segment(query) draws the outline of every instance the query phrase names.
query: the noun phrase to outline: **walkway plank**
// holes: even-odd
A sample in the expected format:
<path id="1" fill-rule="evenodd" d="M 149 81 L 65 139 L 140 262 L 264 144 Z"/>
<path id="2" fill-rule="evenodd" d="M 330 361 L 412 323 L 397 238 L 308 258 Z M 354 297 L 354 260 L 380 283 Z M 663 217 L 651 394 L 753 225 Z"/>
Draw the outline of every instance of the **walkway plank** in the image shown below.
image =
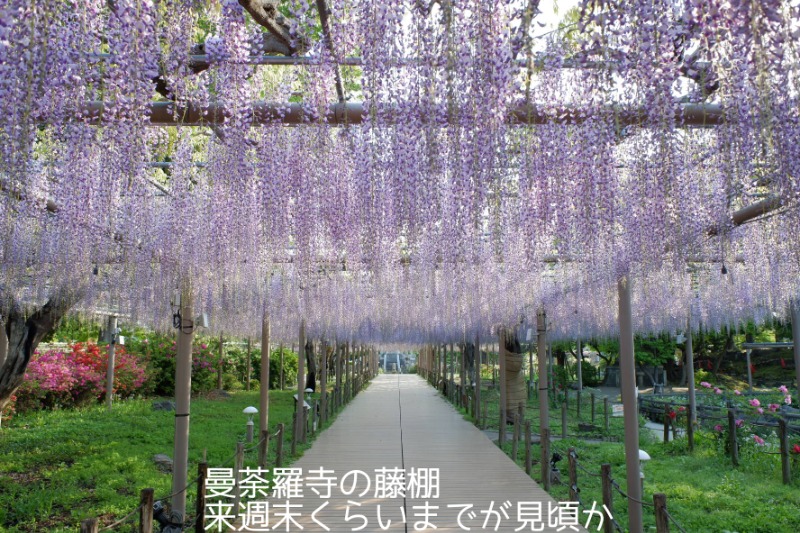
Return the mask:
<path id="1" fill-rule="evenodd" d="M 557 531 L 558 527 L 548 527 L 548 509 L 557 510 L 558 504 L 488 439 L 451 406 L 421 377 L 414 375 L 380 375 L 359 394 L 292 467 L 302 469 L 304 478 L 321 467 L 334 471 L 338 481 L 347 472 L 361 470 L 370 476 L 371 490 L 363 496 L 342 494 L 337 486 L 330 498 L 320 498 L 305 484 L 302 497 L 291 503 L 302 503 L 301 515 L 295 519 L 307 533 L 327 530 L 311 519 L 311 513 L 328 502 L 314 517 L 333 532 L 351 532 L 365 523 L 363 519 L 345 520 L 346 513 L 365 515 L 368 524 L 361 531 L 376 532 L 436 531 L 446 533 L 465 530 L 458 526 L 458 515 L 463 507 L 447 507 L 473 505 L 462 514 L 462 525 L 474 531 L 533 531 L 529 525 L 520 529 L 517 512 L 519 502 L 542 512 L 535 531 Z M 407 478 L 412 469 L 439 468 L 439 498 L 427 498 L 431 526 L 425 527 L 424 510 L 426 499 L 407 492 L 406 497 L 378 498 L 375 492 L 376 469 L 404 468 Z M 582 527 L 572 528 L 568 526 L 560 531 L 585 531 Z M 365 485 L 364 480 L 359 479 L 359 493 Z M 383 525 L 377 520 L 378 505 Z M 280 502 L 271 498 L 270 504 L 274 506 Z M 294 524 L 289 531 L 301 531 Z M 274 531 L 287 531 L 284 525 Z M 582 513 L 579 521 L 586 522 Z"/>

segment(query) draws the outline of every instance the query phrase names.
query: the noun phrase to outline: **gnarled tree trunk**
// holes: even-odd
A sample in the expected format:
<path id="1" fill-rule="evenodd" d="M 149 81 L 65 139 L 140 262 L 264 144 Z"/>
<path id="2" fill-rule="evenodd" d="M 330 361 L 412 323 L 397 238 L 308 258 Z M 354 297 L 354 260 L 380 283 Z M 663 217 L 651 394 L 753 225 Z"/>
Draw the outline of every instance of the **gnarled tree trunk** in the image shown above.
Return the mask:
<path id="1" fill-rule="evenodd" d="M 26 369 L 37 346 L 46 335 L 54 330 L 58 322 L 81 297 L 80 291 L 59 290 L 40 308 L 27 314 L 18 301 L 11 296 L 5 301 L 6 307 L 3 311 L 4 327 L 8 342 L 6 357 L 0 369 L 0 411 L 6 406 L 15 390 L 21 385 Z"/>

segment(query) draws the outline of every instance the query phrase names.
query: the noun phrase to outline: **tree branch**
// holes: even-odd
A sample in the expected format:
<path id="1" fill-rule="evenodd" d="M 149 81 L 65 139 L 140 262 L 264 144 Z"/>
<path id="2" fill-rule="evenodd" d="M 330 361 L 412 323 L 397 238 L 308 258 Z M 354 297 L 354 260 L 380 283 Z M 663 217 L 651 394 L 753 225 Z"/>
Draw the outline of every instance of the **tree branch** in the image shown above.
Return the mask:
<path id="1" fill-rule="evenodd" d="M 284 46 L 288 52 L 283 55 L 291 55 L 302 52 L 307 47 L 307 43 L 299 43 L 299 46 L 293 46 L 293 41 L 288 24 L 287 24 L 277 8 L 279 2 L 276 0 L 238 0 L 240 5 L 251 15 L 256 22 L 265 28 Z M 277 43 L 271 45 L 277 47 Z"/>

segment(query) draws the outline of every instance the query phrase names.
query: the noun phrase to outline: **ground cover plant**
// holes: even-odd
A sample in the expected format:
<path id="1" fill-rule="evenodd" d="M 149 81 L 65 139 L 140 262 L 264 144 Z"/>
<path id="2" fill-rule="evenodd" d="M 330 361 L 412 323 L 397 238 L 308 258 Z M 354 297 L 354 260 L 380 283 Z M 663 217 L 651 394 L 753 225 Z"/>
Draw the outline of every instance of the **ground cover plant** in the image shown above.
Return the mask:
<path id="1" fill-rule="evenodd" d="M 103 406 L 28 412 L 18 415 L 0 432 L 0 530 L 10 532 L 75 532 L 81 519 L 100 516 L 102 526 L 126 515 L 138 505 L 139 490 L 154 487 L 156 499 L 170 495 L 171 475 L 161 472 L 151 460 L 156 453 L 173 454 L 174 412 L 153 411 L 149 398 L 119 402 L 109 414 Z M 248 405 L 258 405 L 258 392 L 232 392 L 230 399 L 211 399 L 197 398 L 192 401 L 189 452 L 190 480 L 205 450 L 209 467 L 229 465 L 237 440 L 244 440 L 246 417 L 241 410 Z M 294 402 L 291 391 L 270 391 L 270 429 L 273 434 L 279 422 L 291 427 Z M 246 456 L 246 464 L 254 468 L 257 459 L 254 452 Z M 274 464 L 275 449 L 273 441 L 267 465 Z M 287 429 L 286 463 L 290 461 Z M 310 445 L 311 437 L 308 444 L 298 446 L 298 454 Z M 189 501 L 194 502 L 194 489 L 189 492 Z"/>

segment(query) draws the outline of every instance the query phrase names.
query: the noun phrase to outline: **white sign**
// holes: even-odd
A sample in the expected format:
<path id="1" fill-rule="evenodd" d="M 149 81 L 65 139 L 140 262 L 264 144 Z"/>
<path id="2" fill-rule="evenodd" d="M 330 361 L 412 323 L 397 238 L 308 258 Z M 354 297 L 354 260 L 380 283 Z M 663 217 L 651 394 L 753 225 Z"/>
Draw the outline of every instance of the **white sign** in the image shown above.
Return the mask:
<path id="1" fill-rule="evenodd" d="M 612 404 L 612 416 L 616 417 L 620 417 L 623 416 L 623 404 L 619 403 L 621 404 Z"/>

